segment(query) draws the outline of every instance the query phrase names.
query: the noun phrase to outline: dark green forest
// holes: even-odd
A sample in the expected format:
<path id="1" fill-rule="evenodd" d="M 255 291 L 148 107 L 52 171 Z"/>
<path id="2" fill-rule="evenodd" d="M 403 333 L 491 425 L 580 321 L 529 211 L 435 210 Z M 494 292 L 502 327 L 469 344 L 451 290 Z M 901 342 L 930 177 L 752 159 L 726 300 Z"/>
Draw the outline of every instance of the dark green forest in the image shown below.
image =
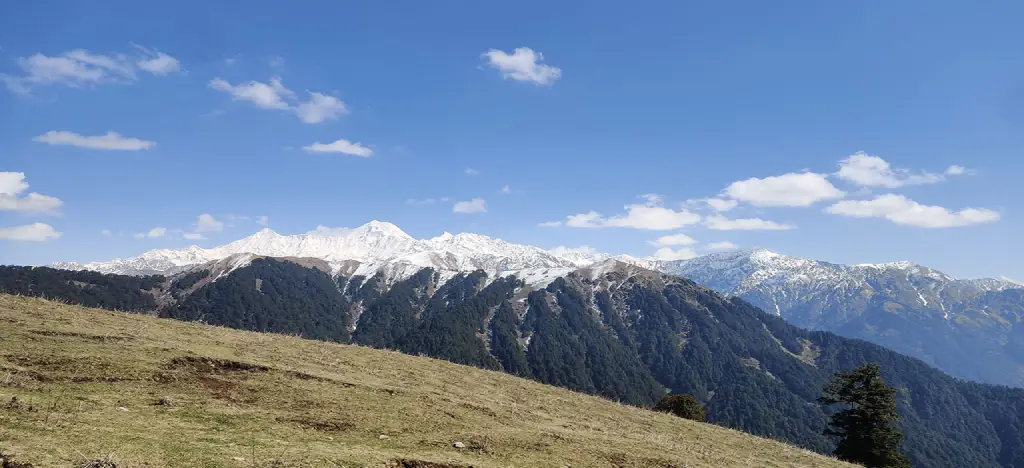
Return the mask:
<path id="1" fill-rule="evenodd" d="M 614 271 L 593 279 L 572 273 L 537 291 L 512 278 L 492 280 L 480 272 L 459 275 L 440 285 L 437 273 L 429 269 L 387 287 L 383 277 L 332 278 L 326 273 L 285 261 L 262 259 L 204 286 L 160 311 L 163 316 L 252 330 L 277 332 L 398 350 L 506 372 L 636 405 L 652 406 L 667 394 L 692 394 L 707 410 L 707 421 L 828 453 L 835 449 L 835 441 L 823 433 L 830 414 L 816 400 L 834 374 L 877 362 L 887 383 L 898 388 L 897 405 L 905 438 L 902 449 L 915 466 L 939 467 L 1024 466 L 1024 390 L 962 381 L 944 374 L 922 362 L 868 342 L 800 329 L 739 299 L 726 298 L 688 280 L 649 272 L 629 275 Z M 85 304 L 88 298 L 65 272 L 27 275 L 20 269 L 4 268 L 0 280 L 6 291 L 53 297 Z M 160 282 L 143 278 L 108 276 L 89 287 L 138 294 Z M 111 302 L 91 303 L 105 308 Z"/>
<path id="2" fill-rule="evenodd" d="M 89 271 L 74 271 L 40 267 L 16 266 L 0 266 L 0 293 L 49 298 L 84 306 L 136 312 L 157 310 L 157 303 L 154 295 L 148 292 L 155 290 L 166 280 L 163 276 L 147 276 L 143 277 L 105 274 Z"/>
<path id="3" fill-rule="evenodd" d="M 331 276 L 317 269 L 304 267 L 291 262 L 255 258 L 250 265 L 236 270 L 229 275 L 204 286 L 175 304 L 160 311 L 160 316 L 248 330 L 294 334 L 308 338 L 345 342 L 349 340 L 347 304 Z"/>

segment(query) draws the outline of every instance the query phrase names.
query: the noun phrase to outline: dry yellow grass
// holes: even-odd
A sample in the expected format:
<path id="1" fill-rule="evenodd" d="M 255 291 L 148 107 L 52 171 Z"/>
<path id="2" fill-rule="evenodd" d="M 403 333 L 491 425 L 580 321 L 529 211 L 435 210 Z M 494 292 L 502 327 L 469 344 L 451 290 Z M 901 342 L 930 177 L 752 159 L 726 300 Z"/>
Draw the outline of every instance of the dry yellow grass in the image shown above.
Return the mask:
<path id="1" fill-rule="evenodd" d="M 0 295 L 0 449 L 38 467 L 69 467 L 109 455 L 122 467 L 264 466 L 557 467 L 844 467 L 850 465 L 777 442 L 714 426 L 692 422 L 502 374 L 399 353 L 70 306 L 43 300 Z M 452 447 L 457 440 L 466 448 Z"/>

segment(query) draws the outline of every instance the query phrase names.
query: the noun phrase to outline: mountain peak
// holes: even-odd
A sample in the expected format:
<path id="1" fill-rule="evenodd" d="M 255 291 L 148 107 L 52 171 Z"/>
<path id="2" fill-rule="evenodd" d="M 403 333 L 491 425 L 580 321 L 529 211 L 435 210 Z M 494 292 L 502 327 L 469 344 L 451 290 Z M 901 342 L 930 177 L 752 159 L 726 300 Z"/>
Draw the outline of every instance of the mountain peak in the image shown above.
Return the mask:
<path id="1" fill-rule="evenodd" d="M 254 233 L 251 237 L 258 237 L 265 238 L 280 237 L 280 234 L 270 228 L 264 228 Z"/>
<path id="2" fill-rule="evenodd" d="M 385 236 L 407 238 L 412 239 L 412 237 L 401 229 L 395 224 L 388 222 L 373 220 L 357 228 L 353 229 L 354 232 L 373 233 L 381 234 Z"/>

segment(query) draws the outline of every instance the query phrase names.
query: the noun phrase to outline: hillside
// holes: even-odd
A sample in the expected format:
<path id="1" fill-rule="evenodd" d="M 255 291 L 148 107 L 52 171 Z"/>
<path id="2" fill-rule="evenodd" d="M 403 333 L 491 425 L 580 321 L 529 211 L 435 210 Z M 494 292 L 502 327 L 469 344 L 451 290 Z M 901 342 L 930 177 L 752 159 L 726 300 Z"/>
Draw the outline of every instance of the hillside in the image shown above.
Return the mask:
<path id="1" fill-rule="evenodd" d="M 695 395 L 706 407 L 709 421 L 828 454 L 835 443 L 822 434 L 827 416 L 816 400 L 826 382 L 836 373 L 867 363 L 880 363 L 886 380 L 901 389 L 897 404 L 906 438 L 902 449 L 917 466 L 942 467 L 985 466 L 1023 467 L 1024 455 L 1024 390 L 959 381 L 917 360 L 867 342 L 799 329 L 736 298 L 727 298 L 689 280 L 610 260 L 561 275 L 540 289 L 514 277 L 493 277 L 482 271 L 448 277 L 427 267 L 398 282 L 381 272 L 373 277 L 330 275 L 317 260 L 260 258 L 249 256 L 217 261 L 168 278 L 151 277 L 145 281 L 162 281 L 149 292 L 160 304 L 148 312 L 165 317 L 257 331 L 268 331 L 395 350 L 512 374 L 638 406 L 650 406 L 665 392 Z M 66 301 L 83 302 L 99 295 L 114 303 L 130 299 L 139 277 L 109 275 L 90 283 L 77 272 L 44 268 L 0 267 L 0 291 L 9 284 L 44 295 L 61 290 Z M 7 280 L 27 277 L 38 283 Z"/>
<path id="2" fill-rule="evenodd" d="M 494 372 L 380 350 L 91 309 L 38 299 L 0 295 L 0 449 L 18 460 L 40 467 L 67 467 L 110 455 L 124 466 L 358 466 L 457 467 L 539 466 L 840 467 L 849 465 L 787 445 L 711 425 L 692 422 Z"/>

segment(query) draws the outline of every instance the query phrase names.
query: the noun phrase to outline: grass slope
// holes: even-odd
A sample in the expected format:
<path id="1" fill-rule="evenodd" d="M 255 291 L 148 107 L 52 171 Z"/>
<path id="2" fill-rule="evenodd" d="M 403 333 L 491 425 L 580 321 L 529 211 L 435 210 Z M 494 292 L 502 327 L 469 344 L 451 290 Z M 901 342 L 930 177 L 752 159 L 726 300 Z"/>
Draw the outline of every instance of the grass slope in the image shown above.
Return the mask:
<path id="1" fill-rule="evenodd" d="M 496 467 L 500 466 L 559 467 L 840 467 L 849 465 L 804 450 L 712 425 L 692 422 L 494 372 L 390 352 L 71 306 L 39 299 L 0 295 L 0 447 L 15 460 L 41 466 L 69 467 L 109 455 L 123 466 L 291 466 Z"/>

